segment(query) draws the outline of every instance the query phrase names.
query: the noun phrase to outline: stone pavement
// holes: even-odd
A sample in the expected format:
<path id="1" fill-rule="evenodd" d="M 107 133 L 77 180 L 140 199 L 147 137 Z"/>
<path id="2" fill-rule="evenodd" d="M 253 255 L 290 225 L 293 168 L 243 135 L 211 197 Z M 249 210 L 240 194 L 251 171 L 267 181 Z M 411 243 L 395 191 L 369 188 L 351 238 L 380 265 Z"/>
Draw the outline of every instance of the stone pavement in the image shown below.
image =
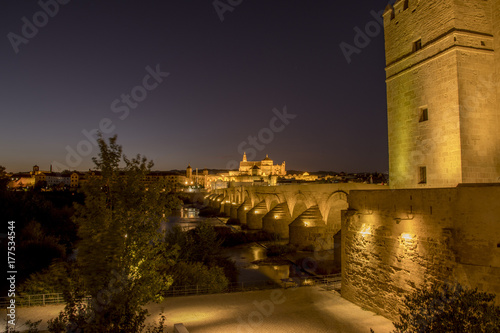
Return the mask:
<path id="1" fill-rule="evenodd" d="M 316 333 L 327 332 L 357 333 L 362 332 L 370 333 L 370 327 L 377 333 L 389 332 L 394 328 L 390 320 L 361 308 L 340 297 L 337 292 L 324 290 L 320 286 L 244 292 L 236 293 L 168 298 L 160 304 L 152 304 L 147 307 L 152 316 L 148 318 L 148 324 L 158 320 L 160 311 L 166 315 L 168 332 L 172 333 L 174 323 L 183 323 L 190 333 L 216 333 L 226 332 L 245 333 L 270 332 L 277 333 L 312 332 Z M 40 328 L 45 329 L 47 320 L 56 316 L 63 309 L 62 304 L 42 307 L 18 308 L 18 330 L 22 330 L 24 322 L 29 319 L 34 320 L 43 319 L 43 324 Z M 0 329 L 6 329 L 4 323 Z M 4 318 L 5 309 L 1 310 Z"/>

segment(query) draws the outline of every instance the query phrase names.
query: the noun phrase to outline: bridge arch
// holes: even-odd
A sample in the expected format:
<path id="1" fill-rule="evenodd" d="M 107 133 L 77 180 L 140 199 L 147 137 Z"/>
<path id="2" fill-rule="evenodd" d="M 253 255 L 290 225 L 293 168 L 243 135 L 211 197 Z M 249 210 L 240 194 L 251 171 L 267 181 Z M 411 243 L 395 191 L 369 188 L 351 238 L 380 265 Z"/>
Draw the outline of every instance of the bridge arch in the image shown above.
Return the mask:
<path id="1" fill-rule="evenodd" d="M 290 208 L 290 213 L 292 217 L 292 220 L 296 219 L 299 216 L 314 204 L 303 192 L 299 191 L 296 194 L 291 197 L 287 199 L 289 210 Z"/>
<path id="2" fill-rule="evenodd" d="M 269 193 L 271 194 L 267 194 L 264 199 L 265 200 L 268 211 L 270 211 L 277 205 L 282 202 L 282 201 L 278 194 L 274 193 Z"/>
<path id="3" fill-rule="evenodd" d="M 348 201 L 348 193 L 342 190 L 337 190 L 330 194 L 330 195 L 326 201 L 325 206 L 323 212 L 323 216 L 326 223 L 327 227 L 335 233 L 341 230 L 341 211 L 349 208 Z"/>

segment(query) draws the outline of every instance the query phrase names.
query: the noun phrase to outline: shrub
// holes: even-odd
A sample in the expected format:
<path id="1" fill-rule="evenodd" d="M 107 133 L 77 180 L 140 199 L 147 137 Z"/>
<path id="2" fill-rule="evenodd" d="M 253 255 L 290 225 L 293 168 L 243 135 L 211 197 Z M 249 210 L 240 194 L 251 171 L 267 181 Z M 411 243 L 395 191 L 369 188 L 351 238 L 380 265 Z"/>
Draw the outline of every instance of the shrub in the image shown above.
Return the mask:
<path id="1" fill-rule="evenodd" d="M 407 332 L 411 333 L 416 332 L 499 332 L 500 322 L 500 307 L 494 305 L 495 294 L 480 292 L 476 289 L 469 289 L 463 288 L 460 284 L 452 285 L 444 283 L 440 285 L 434 284 L 429 288 L 422 287 L 404 298 L 404 303 L 405 307 L 399 311 L 400 315 L 399 322 L 393 324 L 396 329 L 393 333 Z"/>
<path id="2" fill-rule="evenodd" d="M 206 288 L 211 292 L 220 292 L 226 289 L 229 282 L 224 273 L 224 269 L 216 266 L 210 268 L 204 265 L 200 262 L 189 263 L 183 262 L 179 262 L 174 269 L 174 286 L 197 285 L 201 288 Z"/>

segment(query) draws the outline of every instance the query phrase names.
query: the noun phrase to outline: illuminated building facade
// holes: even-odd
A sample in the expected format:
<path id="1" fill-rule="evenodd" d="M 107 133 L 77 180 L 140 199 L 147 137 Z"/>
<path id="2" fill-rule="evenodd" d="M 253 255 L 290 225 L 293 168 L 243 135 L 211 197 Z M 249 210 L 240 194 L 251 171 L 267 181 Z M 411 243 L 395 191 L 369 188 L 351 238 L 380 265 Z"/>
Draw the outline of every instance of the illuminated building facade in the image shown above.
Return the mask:
<path id="1" fill-rule="evenodd" d="M 281 165 L 273 165 L 273 161 L 267 156 L 261 161 L 248 161 L 246 154 L 244 152 L 242 161 L 240 161 L 239 171 L 239 175 L 242 176 L 248 175 L 253 176 L 268 176 L 273 175 L 282 176 L 286 175 L 285 164 L 284 160 Z"/>
<path id="2" fill-rule="evenodd" d="M 390 187 L 398 188 L 453 187 L 460 183 L 491 183 L 500 181 L 499 95 L 500 45 L 500 1 L 483 1 L 444 0 L 438 1 L 397 0 L 394 6 L 388 6 L 384 14 L 389 145 Z"/>

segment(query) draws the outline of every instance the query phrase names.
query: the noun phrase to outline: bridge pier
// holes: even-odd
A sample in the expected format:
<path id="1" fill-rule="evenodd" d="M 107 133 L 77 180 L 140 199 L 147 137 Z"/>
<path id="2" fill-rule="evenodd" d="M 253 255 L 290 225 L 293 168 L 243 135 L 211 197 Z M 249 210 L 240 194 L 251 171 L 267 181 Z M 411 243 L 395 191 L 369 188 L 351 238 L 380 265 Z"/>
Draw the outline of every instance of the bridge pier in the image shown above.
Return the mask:
<path id="1" fill-rule="evenodd" d="M 252 205 L 251 200 L 247 198 L 237 209 L 237 217 L 242 225 L 245 224 L 247 224 L 247 213 L 252 209 Z"/>
<path id="2" fill-rule="evenodd" d="M 280 238 L 285 239 L 289 239 L 289 225 L 292 221 L 292 218 L 289 212 L 288 207 L 286 203 L 281 203 L 277 205 L 262 218 L 262 229 L 267 232 L 277 234 Z"/>
<path id="3" fill-rule="evenodd" d="M 247 214 L 247 224 L 249 229 L 254 230 L 261 230 L 262 228 L 262 218 L 268 213 L 267 206 L 265 200 L 262 200 L 262 201 L 250 210 Z"/>
<path id="4" fill-rule="evenodd" d="M 289 233 L 290 237 L 289 242 L 290 245 L 295 245 L 299 250 L 304 249 L 313 250 L 317 248 L 323 250 L 328 250 L 333 249 L 333 232 L 327 232 L 327 228 L 326 224 L 323 220 L 321 213 L 317 205 L 316 205 L 309 208 L 294 220 L 289 226 Z"/>
<path id="5" fill-rule="evenodd" d="M 221 207 L 221 212 L 223 212 L 226 216 L 230 216 L 231 208 L 231 202 L 229 198 L 230 197 L 225 197 L 223 203 L 223 207 Z"/>
<path id="6" fill-rule="evenodd" d="M 289 238 L 291 243 L 295 243 L 304 247 L 314 244 L 315 238 L 326 244 L 321 249 L 332 248 L 333 232 L 340 230 L 341 211 L 348 208 L 347 198 L 351 190 L 383 190 L 389 188 L 385 186 L 357 183 L 336 183 L 334 184 L 292 185 L 282 186 L 259 186 L 235 187 L 215 190 L 214 196 L 209 196 L 211 206 L 225 213 L 232 218 L 238 218 L 241 224 L 246 224 L 253 230 L 263 229 L 266 231 L 279 234 L 283 238 Z M 311 207 L 317 205 L 320 212 L 320 220 L 312 226 L 306 226 L 298 222 L 291 226 L 292 221 L 299 217 Z M 276 211 L 268 215 L 268 207 L 273 209 L 281 204 L 285 205 L 291 217 L 283 215 Z M 263 200 L 266 204 L 256 211 L 260 213 L 255 215 L 255 210 L 249 215 L 250 210 L 255 209 L 254 205 L 261 204 Z M 292 236 L 295 231 L 298 235 Z M 232 202 L 237 202 L 236 206 Z"/>
<path id="7" fill-rule="evenodd" d="M 213 207 L 214 203 L 214 201 L 218 196 L 218 194 L 213 194 L 209 195 L 206 199 L 207 201 L 206 205 L 210 207 Z"/>
<path id="8" fill-rule="evenodd" d="M 235 202 L 232 202 L 231 204 L 229 217 L 233 219 L 237 219 L 238 217 L 238 209 L 239 205 Z"/>

